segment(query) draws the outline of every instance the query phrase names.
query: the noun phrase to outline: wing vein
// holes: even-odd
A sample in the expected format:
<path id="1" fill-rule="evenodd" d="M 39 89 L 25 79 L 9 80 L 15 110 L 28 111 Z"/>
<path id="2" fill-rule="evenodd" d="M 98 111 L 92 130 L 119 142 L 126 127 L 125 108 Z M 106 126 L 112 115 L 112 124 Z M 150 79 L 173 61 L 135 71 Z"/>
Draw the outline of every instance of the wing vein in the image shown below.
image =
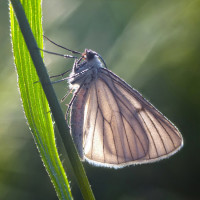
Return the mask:
<path id="1" fill-rule="evenodd" d="M 119 105 L 115 98 L 115 94 L 114 93 L 108 85 L 107 83 L 106 85 L 111 92 L 114 98 L 112 99 L 115 100 L 115 104 L 116 103 L 119 110 L 120 116 L 123 126 L 124 131 L 126 136 L 126 138 L 128 145 L 129 150 L 131 154 L 131 156 L 134 160 L 131 150 L 130 145 L 128 139 L 128 138 L 125 127 L 122 117 L 124 115 L 122 113 Z M 122 140 L 121 139 L 120 137 L 120 141 L 123 148 L 124 155 L 126 155 Z M 104 88 L 105 94 L 106 92 Z M 102 78 L 101 80 L 103 81 Z"/>
<path id="2" fill-rule="evenodd" d="M 156 130 L 161 140 L 166 153 L 167 155 L 167 150 L 162 137 L 161 136 L 155 124 L 146 111 L 145 109 L 144 111 L 151 122 Z M 154 115 L 154 117 L 155 117 L 155 116 Z M 158 121 L 158 120 L 157 119 L 157 121 Z"/>
<path id="3" fill-rule="evenodd" d="M 93 131 L 93 135 L 92 133 L 93 136 L 92 141 L 91 154 L 91 159 L 93 157 L 93 153 L 92 155 L 93 150 L 94 138 L 95 131 L 96 127 L 97 118 L 99 109 L 98 110 L 98 106 L 97 105 L 97 110 L 95 120 L 95 125 Z M 98 102 L 98 96 L 96 91 L 95 89 L 97 100 Z M 95 87 L 96 89 L 96 85 L 95 83 Z"/>
<path id="4" fill-rule="evenodd" d="M 116 96 L 119 101 L 126 107 L 135 118 L 138 122 L 142 129 L 144 129 L 144 128 L 141 124 L 139 120 L 135 116 L 129 109 L 127 105 L 125 104 L 124 103 L 118 96 Z M 144 146 L 136 132 L 129 122 L 127 119 L 127 121 L 128 123 L 138 139 L 138 140 L 140 143 L 144 152 L 144 154 L 146 154 Z M 106 80 L 103 79 L 104 83 L 106 83 L 107 87 L 109 88 L 113 95 L 114 95 L 114 93 L 112 89 L 111 87 L 110 89 L 110 87 L 106 81 Z M 124 114 L 120 112 L 122 116 L 126 119 L 125 115 L 122 115 Z M 115 87 L 116 91 L 117 89 L 114 85 L 113 83 L 113 86 Z M 119 107 L 118 103 L 117 104 Z M 147 138 L 148 140 L 148 137 Z"/>
<path id="5" fill-rule="evenodd" d="M 113 133 L 113 129 L 112 126 L 110 125 L 110 127 L 112 131 L 113 141 L 114 141 L 115 151 L 116 151 L 117 161 L 119 165 L 119 158 L 118 158 L 118 152 L 117 152 L 117 148 L 116 148 L 116 141 L 115 141 L 114 133 Z M 110 123 L 109 123 L 110 124 Z"/>
<path id="6" fill-rule="evenodd" d="M 126 135 L 126 140 L 127 140 L 128 146 L 129 147 L 129 150 L 131 154 L 132 159 L 134 160 L 134 158 L 130 146 L 126 130 L 125 128 L 125 125 L 123 119 L 122 119 L 122 123 L 123 123 L 123 128 L 124 128 L 125 134 Z M 120 114 L 123 116 L 123 114 L 120 112 Z M 117 105 L 118 105 L 118 102 Z M 124 119 L 125 119 L 125 116 Z M 118 106 L 120 108 L 120 107 Z M 122 118 L 122 117 L 121 117 Z M 127 120 L 126 121 L 127 121 Z M 138 153 L 138 152 L 137 153 Z"/>
<path id="7" fill-rule="evenodd" d="M 154 146 L 156 150 L 157 155 L 158 157 L 158 152 L 157 148 L 155 144 L 155 140 L 154 142 L 151 132 L 148 127 L 144 119 L 140 113 L 138 113 L 142 119 L 150 135 L 153 142 Z M 149 156 L 150 158 L 150 155 Z"/>
<path id="8" fill-rule="evenodd" d="M 104 145 L 104 135 L 105 137 L 104 130 L 104 116 L 99 105 L 100 105 L 99 100 L 97 89 L 96 84 L 95 82 L 95 88 L 97 99 L 97 104 L 98 106 L 97 107 L 101 114 L 103 119 L 102 118 L 103 124 L 103 151 L 104 161 L 105 163 L 105 158 Z M 96 125 L 95 126 L 96 128 Z"/>
<path id="9" fill-rule="evenodd" d="M 93 132 L 92 136 L 93 135 L 92 142 L 91 155 L 91 159 L 93 157 L 93 153 L 92 155 L 93 149 L 94 139 L 94 135 L 96 127 L 96 124 L 99 108 L 96 113 L 95 122 L 95 129 L 94 127 Z"/>
<path id="10" fill-rule="evenodd" d="M 174 147 L 175 149 L 176 147 L 173 140 L 171 136 L 161 122 L 158 120 L 159 123 L 163 128 L 169 137 Z M 173 132 L 174 132 L 174 130 L 170 128 L 172 127 L 168 126 Z M 177 133 L 176 135 L 178 135 Z"/>

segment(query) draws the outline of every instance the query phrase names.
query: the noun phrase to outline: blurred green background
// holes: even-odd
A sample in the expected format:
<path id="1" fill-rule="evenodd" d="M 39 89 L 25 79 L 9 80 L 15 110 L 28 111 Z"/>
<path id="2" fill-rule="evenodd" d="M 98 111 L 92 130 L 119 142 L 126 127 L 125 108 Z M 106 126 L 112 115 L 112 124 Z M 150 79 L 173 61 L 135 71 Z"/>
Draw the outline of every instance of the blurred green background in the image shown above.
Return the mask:
<path id="1" fill-rule="evenodd" d="M 185 145 L 183 149 L 171 158 L 157 163 L 127 167 L 119 170 L 99 168 L 85 163 L 85 168 L 96 198 L 107 200 L 114 199 L 118 200 L 169 199 L 200 199 L 199 189 L 200 185 L 200 77 L 200 0 L 194 0 L 142 0 L 94 1 L 72 0 L 61 0 L 55 1 L 43 0 L 43 20 L 44 34 L 56 42 L 74 50 L 82 51 L 86 48 L 90 48 L 101 54 L 110 69 L 139 91 L 148 99 L 179 128 L 184 138 Z M 54 189 L 41 161 L 24 116 L 17 85 L 17 79 L 12 54 L 10 38 L 8 7 L 8 1 L 0 1 L 0 109 L 0 199 L 10 200 L 17 199 L 41 200 L 45 199 L 52 200 L 57 199 Z M 59 74 L 72 66 L 72 61 L 51 55 L 45 55 L 45 62 L 50 75 Z M 60 154 L 70 180 L 74 200 L 83 199 L 77 187 L 66 156 L 58 136 L 57 141 Z M 54 85 L 58 98 L 62 98 L 68 89 L 66 82 Z M 61 53 L 67 53 L 62 50 L 45 41 L 45 49 Z M 64 113 L 67 107 L 62 103 Z"/>

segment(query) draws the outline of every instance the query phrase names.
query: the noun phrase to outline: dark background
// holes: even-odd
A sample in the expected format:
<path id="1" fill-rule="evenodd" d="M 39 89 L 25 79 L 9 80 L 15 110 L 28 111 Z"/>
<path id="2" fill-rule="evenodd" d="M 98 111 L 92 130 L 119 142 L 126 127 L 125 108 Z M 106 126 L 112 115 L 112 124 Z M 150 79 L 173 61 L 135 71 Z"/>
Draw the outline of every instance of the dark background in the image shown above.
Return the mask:
<path id="1" fill-rule="evenodd" d="M 185 145 L 182 150 L 170 158 L 157 163 L 133 166 L 118 170 L 94 167 L 86 163 L 84 165 L 96 199 L 136 200 L 151 199 L 200 199 L 199 189 L 200 185 L 200 77 L 200 0 L 143 0 L 93 1 L 73 0 L 57 1 L 43 0 L 43 25 L 45 35 L 58 43 L 75 50 L 82 51 L 86 48 L 90 48 L 101 54 L 110 69 L 139 91 L 149 100 L 179 128 L 184 138 Z M 14 66 L 11 47 L 9 26 L 8 1 L 0 1 L 0 109 L 0 199 L 6 200 L 45 199 L 52 200 L 57 199 L 54 189 L 44 168 L 24 116 L 17 85 L 17 78 Z M 50 55 L 45 55 L 45 62 L 50 75 L 54 75 L 64 71 L 72 66 L 72 61 Z M 67 171 L 74 199 L 83 199 L 77 187 L 72 173 L 58 136 L 57 141 L 62 160 Z M 66 83 L 60 83 L 54 86 L 60 100 L 69 89 Z M 62 50 L 45 41 L 45 49 L 56 52 L 67 53 Z M 67 107 L 63 104 L 63 113 Z"/>

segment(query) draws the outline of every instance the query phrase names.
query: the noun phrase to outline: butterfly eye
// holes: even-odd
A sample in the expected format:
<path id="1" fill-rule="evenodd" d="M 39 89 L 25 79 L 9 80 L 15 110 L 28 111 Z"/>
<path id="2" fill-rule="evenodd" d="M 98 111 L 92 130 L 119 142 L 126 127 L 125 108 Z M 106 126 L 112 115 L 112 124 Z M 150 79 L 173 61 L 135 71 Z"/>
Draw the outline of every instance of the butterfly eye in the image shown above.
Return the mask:
<path id="1" fill-rule="evenodd" d="M 96 54 L 96 53 L 91 50 L 86 50 L 86 56 L 87 60 L 89 60 L 93 59 Z"/>

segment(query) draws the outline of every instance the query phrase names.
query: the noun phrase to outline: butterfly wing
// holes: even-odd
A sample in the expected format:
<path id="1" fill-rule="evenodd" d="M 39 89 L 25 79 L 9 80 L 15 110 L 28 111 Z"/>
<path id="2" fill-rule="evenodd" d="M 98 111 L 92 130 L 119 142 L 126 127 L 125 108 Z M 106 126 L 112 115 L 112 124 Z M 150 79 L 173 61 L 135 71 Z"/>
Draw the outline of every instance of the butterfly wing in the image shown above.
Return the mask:
<path id="1" fill-rule="evenodd" d="M 117 168 L 122 167 L 127 165 L 153 162 L 169 156 L 176 152 L 183 145 L 183 139 L 177 128 L 135 90 L 117 76 L 107 69 L 101 68 L 99 71 L 98 78 L 90 83 L 89 87 L 81 89 L 85 99 L 80 101 L 82 95 L 78 95 L 80 99 L 76 101 L 81 105 L 82 114 L 81 112 L 75 112 L 83 118 L 82 123 L 79 123 L 79 128 L 75 128 L 80 134 L 82 139 L 78 149 L 83 149 L 82 156 L 94 164 Z"/>

